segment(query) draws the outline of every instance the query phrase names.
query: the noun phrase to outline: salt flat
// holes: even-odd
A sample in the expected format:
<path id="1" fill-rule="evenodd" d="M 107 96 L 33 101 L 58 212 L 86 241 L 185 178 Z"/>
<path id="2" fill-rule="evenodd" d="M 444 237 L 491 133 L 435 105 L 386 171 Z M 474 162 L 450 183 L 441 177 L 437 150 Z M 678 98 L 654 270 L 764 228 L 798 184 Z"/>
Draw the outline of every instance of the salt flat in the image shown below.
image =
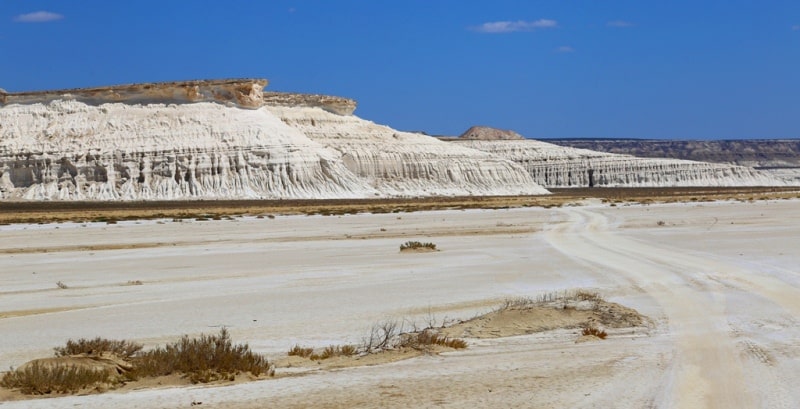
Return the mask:
<path id="1" fill-rule="evenodd" d="M 487 311 L 506 298 L 579 288 L 595 289 L 610 300 L 634 308 L 653 319 L 651 329 L 614 333 L 605 341 L 576 344 L 576 330 L 561 330 L 504 338 L 471 340 L 467 350 L 419 357 L 390 364 L 325 371 L 226 386 L 167 388 L 1 403 L 2 407 L 173 408 L 203 401 L 203 407 L 613 407 L 630 408 L 653 407 L 800 407 L 800 326 L 800 257 L 796 250 L 800 229 L 800 201 L 785 200 L 748 203 L 732 202 L 613 206 L 592 202 L 577 207 L 454 211 L 338 216 L 285 216 L 214 221 L 164 221 L 0 226 L 0 368 L 19 365 L 33 358 L 47 356 L 67 339 L 98 336 L 136 340 L 149 346 L 174 340 L 182 334 L 215 333 L 221 325 L 229 328 L 235 341 L 247 341 L 256 351 L 280 358 L 296 342 L 312 346 L 358 342 L 375 322 L 388 318 L 468 318 Z M 436 242 L 439 253 L 400 254 L 398 248 L 406 239 Z"/>

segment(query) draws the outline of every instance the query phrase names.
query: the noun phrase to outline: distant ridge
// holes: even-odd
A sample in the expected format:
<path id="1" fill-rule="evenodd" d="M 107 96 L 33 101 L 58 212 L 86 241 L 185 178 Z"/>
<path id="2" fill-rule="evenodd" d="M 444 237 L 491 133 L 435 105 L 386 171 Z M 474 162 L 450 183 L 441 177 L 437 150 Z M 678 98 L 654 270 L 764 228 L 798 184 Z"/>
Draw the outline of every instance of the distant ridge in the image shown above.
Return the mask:
<path id="1" fill-rule="evenodd" d="M 603 138 L 580 139 L 576 138 L 559 138 L 557 139 L 547 139 L 547 142 L 562 146 L 643 157 L 664 157 L 709 162 L 732 164 L 759 168 L 790 167 L 800 167 L 800 139 L 773 139 L 763 140 L 759 139 L 743 140 L 678 140 Z"/>

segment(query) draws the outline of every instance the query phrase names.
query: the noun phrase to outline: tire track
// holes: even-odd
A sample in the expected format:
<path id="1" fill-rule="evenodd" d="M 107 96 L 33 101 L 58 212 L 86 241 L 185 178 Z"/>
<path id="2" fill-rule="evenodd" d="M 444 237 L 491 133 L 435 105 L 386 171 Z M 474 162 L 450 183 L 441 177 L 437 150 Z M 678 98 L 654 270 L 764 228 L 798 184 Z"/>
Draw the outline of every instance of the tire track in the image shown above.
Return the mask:
<path id="1" fill-rule="evenodd" d="M 608 231 L 608 221 L 603 215 L 583 209 L 570 208 L 561 210 L 568 216 L 569 223 L 558 225 L 546 232 L 547 240 L 560 252 L 604 269 L 603 277 L 615 283 L 640 287 L 659 304 L 669 323 L 670 331 L 675 341 L 675 353 L 672 367 L 656 406 L 683 408 L 711 408 L 754 407 L 755 403 L 749 391 L 736 341 L 731 336 L 725 310 L 725 297 L 720 284 L 695 273 L 704 264 L 688 267 L 683 263 L 673 264 L 676 255 L 656 247 L 644 246 L 637 242 Z"/>

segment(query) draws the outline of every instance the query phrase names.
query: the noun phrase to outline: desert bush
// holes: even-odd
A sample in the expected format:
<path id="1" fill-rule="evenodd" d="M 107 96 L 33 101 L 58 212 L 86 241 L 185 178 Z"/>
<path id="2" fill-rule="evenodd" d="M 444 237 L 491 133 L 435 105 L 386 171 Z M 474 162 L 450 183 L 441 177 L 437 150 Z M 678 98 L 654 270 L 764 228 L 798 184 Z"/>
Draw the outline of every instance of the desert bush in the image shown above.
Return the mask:
<path id="1" fill-rule="evenodd" d="M 402 331 L 402 325 L 396 320 L 388 320 L 374 324 L 367 337 L 365 337 L 362 341 L 361 347 L 363 351 L 368 353 L 377 350 L 382 350 L 389 349 L 393 346 L 392 343 Z"/>
<path id="2" fill-rule="evenodd" d="M 319 353 L 315 353 L 312 348 L 304 348 L 297 345 L 288 351 L 288 356 L 297 356 L 306 358 L 317 361 L 342 356 L 348 357 L 354 355 L 358 352 L 358 348 L 353 345 L 331 345 L 326 347 Z"/>
<path id="3" fill-rule="evenodd" d="M 64 356 L 84 354 L 95 355 L 99 355 L 103 353 L 111 353 L 125 360 L 129 360 L 137 353 L 142 350 L 143 346 L 134 342 L 121 340 L 113 340 L 97 337 L 93 339 L 80 339 L 76 341 L 68 340 L 64 347 L 58 347 L 54 348 L 55 356 Z"/>
<path id="4" fill-rule="evenodd" d="M 584 290 L 578 290 L 573 293 L 571 297 L 569 295 L 566 297 L 569 301 L 570 298 L 580 301 L 602 301 L 603 297 L 599 294 L 597 292 L 593 292 Z"/>
<path id="5" fill-rule="evenodd" d="M 403 244 L 399 246 L 401 251 L 406 250 L 436 250 L 437 248 L 435 244 L 430 242 L 423 243 L 418 241 L 408 241 Z"/>
<path id="6" fill-rule="evenodd" d="M 225 379 L 232 380 L 236 374 L 247 372 L 255 376 L 263 374 L 273 375 L 274 371 L 272 366 L 264 356 L 251 351 L 248 344 L 232 344 L 228 330 L 223 327 L 218 335 L 202 335 L 198 338 L 183 337 L 177 342 L 142 353 L 133 360 L 134 368 L 133 375 L 137 377 L 144 377 L 168 375 L 174 373 L 182 373 L 191 381 L 195 383 L 212 381 Z"/>
<path id="7" fill-rule="evenodd" d="M 316 360 L 322 360 L 340 356 L 353 356 L 357 351 L 357 347 L 350 345 L 335 346 L 331 345 L 332 346 L 325 347 L 319 355 L 314 354 L 309 359 Z"/>
<path id="8" fill-rule="evenodd" d="M 593 327 L 587 327 L 582 330 L 582 335 L 587 336 L 592 335 L 597 337 L 601 339 L 606 339 L 607 335 L 607 333 L 603 330 Z"/>
<path id="9" fill-rule="evenodd" d="M 403 335 L 399 346 L 417 349 L 425 349 L 431 346 L 436 345 L 448 347 L 456 349 L 462 349 L 467 347 L 466 341 L 456 338 L 452 338 L 442 335 L 435 331 L 429 330 L 424 330 L 419 332 L 404 334 Z"/>
<path id="10" fill-rule="evenodd" d="M 62 289 L 66 289 L 69 287 L 66 284 L 61 281 L 58 281 L 56 284 L 58 288 Z"/>
<path id="11" fill-rule="evenodd" d="M 306 358 L 310 357 L 313 353 L 313 348 L 309 348 L 298 346 L 300 345 L 296 345 L 290 349 L 287 354 L 289 356 L 296 356 Z"/>
<path id="12" fill-rule="evenodd" d="M 12 370 L 6 373 L 0 380 L 0 386 L 11 389 L 19 389 L 22 393 L 38 395 L 56 393 L 75 393 L 81 390 L 101 384 L 114 382 L 107 371 L 99 371 L 67 365 L 46 366 L 36 362 L 20 370 Z"/>

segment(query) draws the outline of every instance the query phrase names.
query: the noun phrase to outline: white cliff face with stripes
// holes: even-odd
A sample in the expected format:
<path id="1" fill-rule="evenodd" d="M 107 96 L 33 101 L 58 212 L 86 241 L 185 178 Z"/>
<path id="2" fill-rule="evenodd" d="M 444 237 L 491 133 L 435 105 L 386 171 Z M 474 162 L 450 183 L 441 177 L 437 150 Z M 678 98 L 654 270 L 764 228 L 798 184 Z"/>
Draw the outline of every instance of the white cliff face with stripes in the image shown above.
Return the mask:
<path id="1" fill-rule="evenodd" d="M 377 190 L 385 194 L 395 196 L 446 195 L 502 195 L 543 194 L 548 192 L 534 182 L 524 169 L 510 161 L 485 152 L 447 143 L 422 134 L 402 132 L 353 116 L 338 115 L 316 107 L 268 106 L 268 110 L 288 125 L 298 130 L 315 142 L 339 153 L 346 167 Z"/>
<path id="2" fill-rule="evenodd" d="M 547 193 L 519 165 L 480 151 L 449 144 L 424 136 L 400 132 L 351 116 L 356 102 L 342 98 L 298 94 L 262 93 L 265 80 L 220 80 L 134 85 L 101 88 L 9 94 L 0 93 L 0 200 L 135 200 L 281 198 L 319 199 L 400 196 L 536 194 Z"/>
<path id="3" fill-rule="evenodd" d="M 513 132 L 483 127 L 473 127 L 459 138 L 450 140 L 453 144 L 487 152 L 515 162 L 524 167 L 537 183 L 548 188 L 601 186 L 618 187 L 723 186 L 783 186 L 791 182 L 748 167 L 683 160 L 645 158 L 564 147 L 540 141 L 526 139 Z"/>

